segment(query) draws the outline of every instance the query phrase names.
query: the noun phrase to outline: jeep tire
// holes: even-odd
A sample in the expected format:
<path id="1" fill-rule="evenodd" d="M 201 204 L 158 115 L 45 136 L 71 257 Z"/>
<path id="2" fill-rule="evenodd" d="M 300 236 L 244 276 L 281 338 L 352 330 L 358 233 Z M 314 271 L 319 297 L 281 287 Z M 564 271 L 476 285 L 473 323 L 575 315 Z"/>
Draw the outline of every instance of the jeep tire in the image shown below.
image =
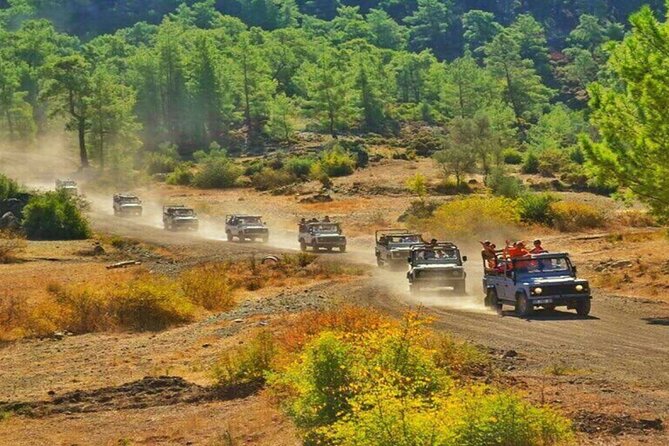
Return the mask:
<path id="1" fill-rule="evenodd" d="M 532 305 L 527 297 L 527 296 L 524 292 L 516 294 L 516 299 L 515 310 L 516 314 L 521 317 L 528 317 L 532 315 L 534 311 L 533 305 Z"/>
<path id="2" fill-rule="evenodd" d="M 586 317 L 589 315 L 591 308 L 591 302 L 589 298 L 585 300 L 577 303 L 575 307 L 577 314 L 582 317 Z"/>
<path id="3" fill-rule="evenodd" d="M 466 283 L 463 279 L 462 281 L 456 282 L 453 288 L 454 288 L 454 292 L 459 295 L 465 295 L 466 293 Z"/>
<path id="4" fill-rule="evenodd" d="M 226 232 L 226 237 L 228 242 L 232 242 L 233 240 L 233 236 L 231 232 L 229 231 Z"/>
<path id="5" fill-rule="evenodd" d="M 302 252 L 306 252 L 307 250 L 307 246 L 304 240 L 300 240 L 300 248 Z"/>

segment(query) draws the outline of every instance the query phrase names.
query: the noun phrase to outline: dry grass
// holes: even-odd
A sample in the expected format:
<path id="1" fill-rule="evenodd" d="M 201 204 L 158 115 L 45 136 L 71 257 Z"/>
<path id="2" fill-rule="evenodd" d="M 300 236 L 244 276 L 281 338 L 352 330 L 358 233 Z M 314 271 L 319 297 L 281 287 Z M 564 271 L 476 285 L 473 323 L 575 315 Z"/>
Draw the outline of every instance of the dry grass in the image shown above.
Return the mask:
<path id="1" fill-rule="evenodd" d="M 27 243 L 23 237 L 13 232 L 0 231 L 0 264 L 16 263 L 19 259 L 19 255 L 23 253 L 27 247 Z"/>
<path id="2" fill-rule="evenodd" d="M 327 311 L 307 312 L 301 314 L 287 323 L 287 327 L 278 335 L 278 340 L 282 347 L 291 352 L 299 351 L 312 339 L 323 331 L 338 331 L 351 334 L 358 334 L 376 330 L 394 323 L 391 319 L 374 309 L 355 306 L 346 306 L 344 307 Z"/>
<path id="3" fill-rule="evenodd" d="M 604 227 L 607 223 L 607 217 L 604 211 L 598 207 L 583 203 L 567 201 L 562 201 L 551 204 L 551 211 L 553 218 L 553 224 L 558 230 L 566 232 L 576 232 L 584 230 Z"/>

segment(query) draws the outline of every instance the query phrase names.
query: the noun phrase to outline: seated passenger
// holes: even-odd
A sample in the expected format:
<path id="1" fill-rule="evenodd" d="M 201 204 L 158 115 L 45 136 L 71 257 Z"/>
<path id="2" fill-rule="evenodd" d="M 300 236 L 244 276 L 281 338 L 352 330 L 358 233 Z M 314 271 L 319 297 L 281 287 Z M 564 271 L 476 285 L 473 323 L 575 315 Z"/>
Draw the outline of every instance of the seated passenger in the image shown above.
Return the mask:
<path id="1" fill-rule="evenodd" d="M 529 252 L 532 254 L 539 254 L 546 253 L 549 251 L 547 251 L 542 247 L 542 243 L 541 240 L 536 240 L 533 242 L 534 248 Z"/>

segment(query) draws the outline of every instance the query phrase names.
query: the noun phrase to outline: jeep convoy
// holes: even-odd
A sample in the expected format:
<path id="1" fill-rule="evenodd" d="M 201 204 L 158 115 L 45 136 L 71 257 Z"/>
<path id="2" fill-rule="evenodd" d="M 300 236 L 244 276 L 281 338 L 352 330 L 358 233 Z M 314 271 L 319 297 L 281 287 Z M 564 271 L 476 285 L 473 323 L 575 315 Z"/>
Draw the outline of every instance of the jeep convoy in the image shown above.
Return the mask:
<path id="1" fill-rule="evenodd" d="M 330 251 L 337 249 L 342 253 L 346 251 L 347 245 L 347 239 L 343 234 L 340 223 L 329 222 L 311 221 L 305 222 L 299 224 L 298 239 L 301 251 L 305 252 L 309 248 L 315 251 L 323 249 Z"/>
<path id="2" fill-rule="evenodd" d="M 417 294 L 427 289 L 438 290 L 450 287 L 456 294 L 464 294 L 466 290 L 466 274 L 463 263 L 467 261 L 467 256 L 462 256 L 457 246 L 452 243 L 445 242 L 441 243 L 418 244 L 411 247 L 408 259 L 409 269 L 407 276 L 411 293 Z"/>
<path id="3" fill-rule="evenodd" d="M 502 251 L 497 251 L 497 267 L 491 268 L 484 258 L 484 270 L 483 285 L 486 306 L 501 312 L 503 305 L 513 306 L 518 315 L 524 317 L 531 316 L 538 306 L 550 311 L 558 307 L 565 307 L 576 310 L 578 316 L 586 317 L 591 311 L 591 291 L 588 281 L 577 277 L 577 270 L 566 253 L 544 253 L 509 259 Z"/>
<path id="4" fill-rule="evenodd" d="M 391 229 L 387 230 L 377 230 L 375 236 L 376 243 L 375 252 L 378 267 L 388 267 L 394 269 L 401 267 L 405 267 L 406 261 L 410 254 L 412 246 L 422 242 L 422 238 L 420 234 L 413 233 L 409 231 L 400 229 Z"/>
<path id="5" fill-rule="evenodd" d="M 142 216 L 143 210 L 142 202 L 136 195 L 130 194 L 116 194 L 113 198 L 113 208 L 115 216 L 135 216 L 139 217 Z"/>
<path id="6" fill-rule="evenodd" d="M 194 210 L 183 205 L 163 206 L 163 224 L 165 230 L 176 231 L 182 230 L 191 231 L 197 231 L 199 228 L 199 220 Z"/>
<path id="7" fill-rule="evenodd" d="M 264 243 L 268 242 L 269 238 L 269 229 L 263 221 L 262 216 L 248 215 L 227 215 L 225 219 L 226 223 L 226 227 L 225 228 L 227 240 L 232 242 L 235 237 L 239 242 L 260 240 Z"/>

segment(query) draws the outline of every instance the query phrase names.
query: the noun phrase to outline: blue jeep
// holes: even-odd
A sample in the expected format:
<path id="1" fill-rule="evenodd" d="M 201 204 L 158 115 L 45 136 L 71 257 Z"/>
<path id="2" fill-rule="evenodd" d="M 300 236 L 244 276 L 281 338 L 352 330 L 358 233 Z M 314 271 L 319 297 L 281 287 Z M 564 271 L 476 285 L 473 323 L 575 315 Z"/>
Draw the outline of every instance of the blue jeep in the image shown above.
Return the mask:
<path id="1" fill-rule="evenodd" d="M 536 307 L 541 307 L 552 312 L 557 306 L 575 310 L 579 316 L 586 317 L 591 311 L 591 292 L 588 281 L 577 278 L 577 270 L 566 253 L 548 253 L 510 259 L 499 252 L 494 266 L 484 259 L 484 271 L 483 284 L 486 306 L 501 312 L 503 305 L 512 305 L 519 316 L 526 317 L 532 315 Z"/>

